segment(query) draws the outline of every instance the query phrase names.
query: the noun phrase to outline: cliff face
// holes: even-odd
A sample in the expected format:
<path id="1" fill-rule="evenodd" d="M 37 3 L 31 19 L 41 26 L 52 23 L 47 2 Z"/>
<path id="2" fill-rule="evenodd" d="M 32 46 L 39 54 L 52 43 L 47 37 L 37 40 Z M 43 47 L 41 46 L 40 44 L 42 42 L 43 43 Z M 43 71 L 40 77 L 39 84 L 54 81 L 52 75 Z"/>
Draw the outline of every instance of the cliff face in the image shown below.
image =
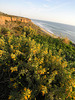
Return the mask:
<path id="1" fill-rule="evenodd" d="M 14 17 L 10 16 L 12 17 L 6 16 L 0 16 L 0 24 L 3 25 L 5 24 L 5 21 L 20 21 L 26 23 L 30 22 L 31 20 L 27 18 L 19 17 Z"/>

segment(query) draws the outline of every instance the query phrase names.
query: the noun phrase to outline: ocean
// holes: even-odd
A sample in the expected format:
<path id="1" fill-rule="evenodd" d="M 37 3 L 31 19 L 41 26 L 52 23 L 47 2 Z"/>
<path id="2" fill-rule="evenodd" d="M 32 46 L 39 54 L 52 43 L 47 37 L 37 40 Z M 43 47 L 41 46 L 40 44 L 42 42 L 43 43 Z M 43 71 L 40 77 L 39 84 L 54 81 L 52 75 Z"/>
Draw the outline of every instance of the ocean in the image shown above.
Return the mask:
<path id="1" fill-rule="evenodd" d="M 68 37 L 74 44 L 75 42 L 75 26 L 64 24 L 53 22 L 48 21 L 38 20 L 32 19 L 32 22 L 37 25 L 49 32 L 56 35 L 57 36 L 64 37 Z"/>

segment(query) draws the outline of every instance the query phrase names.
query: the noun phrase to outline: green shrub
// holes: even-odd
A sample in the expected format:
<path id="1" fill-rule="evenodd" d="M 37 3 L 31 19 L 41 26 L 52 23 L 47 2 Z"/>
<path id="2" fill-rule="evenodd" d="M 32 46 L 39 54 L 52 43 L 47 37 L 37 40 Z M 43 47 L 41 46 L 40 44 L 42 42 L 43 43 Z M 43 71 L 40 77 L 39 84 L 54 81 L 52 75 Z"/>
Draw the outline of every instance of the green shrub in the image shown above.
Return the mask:
<path id="1" fill-rule="evenodd" d="M 1 30 L 2 35 L 3 34 L 8 34 L 6 33 L 10 30 L 7 28 L 2 27 Z"/>
<path id="2" fill-rule="evenodd" d="M 74 78 L 72 74 L 74 73 L 74 67 L 70 68 L 68 63 L 65 58 L 64 53 L 62 56 L 63 51 L 62 49 L 58 49 L 58 50 L 55 49 L 55 45 L 59 48 L 59 40 L 55 39 L 54 41 L 52 38 L 47 38 L 44 36 L 39 35 L 35 35 L 35 30 L 31 29 L 33 28 L 24 27 L 24 31 L 22 30 L 24 33 L 19 36 L 15 36 L 15 34 L 9 35 L 5 37 L 1 37 L 0 42 L 0 77 L 1 75 L 0 82 L 0 99 L 19 100 L 41 100 L 60 100 L 58 99 L 65 100 L 74 100 L 74 90 L 75 86 L 74 82 Z M 53 44 L 51 44 L 51 43 L 55 43 Z M 67 48 L 66 45 L 65 48 Z M 49 41 L 50 43 L 49 45 Z M 63 43 L 62 45 L 64 45 Z M 60 42 L 61 44 L 61 41 Z"/>

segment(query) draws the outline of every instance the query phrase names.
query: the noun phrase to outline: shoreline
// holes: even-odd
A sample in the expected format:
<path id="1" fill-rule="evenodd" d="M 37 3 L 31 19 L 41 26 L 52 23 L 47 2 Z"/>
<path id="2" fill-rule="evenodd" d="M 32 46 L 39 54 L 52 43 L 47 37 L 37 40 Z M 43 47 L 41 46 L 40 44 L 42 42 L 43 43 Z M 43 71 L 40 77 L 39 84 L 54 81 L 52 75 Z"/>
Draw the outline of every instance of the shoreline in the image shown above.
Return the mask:
<path id="1" fill-rule="evenodd" d="M 33 22 L 32 21 L 33 24 L 39 27 L 42 32 L 44 32 L 45 35 L 48 35 L 52 37 L 52 38 L 65 39 L 65 37 L 63 37 L 57 36 L 53 33 L 48 32 L 48 31 L 40 26 L 37 25 Z M 70 40 L 68 41 L 72 43 L 72 47 L 73 45 L 75 48 L 75 43 L 74 43 L 68 38 L 66 39 Z"/>
<path id="2" fill-rule="evenodd" d="M 68 35 L 66 35 L 67 33 L 66 34 L 64 30 L 65 35 L 63 34 L 62 36 L 61 34 L 59 35 L 56 34 L 47 30 L 39 24 L 35 24 L 37 23 L 33 20 L 31 20 L 35 25 L 39 27 L 41 31 L 50 36 L 54 38 L 66 39 L 67 38 L 70 42 L 71 40 L 72 44 L 75 44 L 74 38 L 72 39 L 73 38 Z"/>
<path id="3" fill-rule="evenodd" d="M 45 28 L 40 27 L 41 30 L 48 35 L 54 38 L 59 38 L 59 36 L 55 36 L 57 35 L 51 33 L 44 29 Z M 61 37 L 60 36 L 60 38 L 61 38 Z"/>
<path id="4" fill-rule="evenodd" d="M 49 32 L 43 28 L 39 26 L 42 31 L 46 34 L 54 38 L 65 39 L 63 37 L 57 36 Z M 75 43 L 73 43 L 69 38 L 68 38 L 70 42 L 72 42 L 72 47 L 73 45 L 75 48 Z"/>
<path id="5" fill-rule="evenodd" d="M 37 26 L 41 29 L 41 31 L 50 36 L 54 38 L 63 38 L 59 36 L 57 36 L 53 33 L 51 33 L 45 29 L 40 26 L 36 24 L 31 20 L 32 23 Z"/>

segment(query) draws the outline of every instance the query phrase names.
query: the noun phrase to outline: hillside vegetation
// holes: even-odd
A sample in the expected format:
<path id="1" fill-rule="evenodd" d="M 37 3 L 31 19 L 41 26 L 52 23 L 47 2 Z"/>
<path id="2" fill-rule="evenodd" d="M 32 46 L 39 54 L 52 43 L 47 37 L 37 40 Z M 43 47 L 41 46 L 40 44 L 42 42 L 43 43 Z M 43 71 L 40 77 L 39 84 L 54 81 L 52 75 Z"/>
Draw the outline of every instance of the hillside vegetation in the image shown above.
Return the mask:
<path id="1" fill-rule="evenodd" d="M 5 25 L 0 25 L 0 100 L 75 100 L 75 48 L 72 44 L 72 42 L 69 42 L 69 44 L 64 43 L 63 39 L 55 38 L 53 38 L 41 31 L 41 29 L 37 26 L 32 23 L 33 22 L 23 23 L 19 21 L 15 21 L 9 22 L 11 21 L 6 21 Z"/>

